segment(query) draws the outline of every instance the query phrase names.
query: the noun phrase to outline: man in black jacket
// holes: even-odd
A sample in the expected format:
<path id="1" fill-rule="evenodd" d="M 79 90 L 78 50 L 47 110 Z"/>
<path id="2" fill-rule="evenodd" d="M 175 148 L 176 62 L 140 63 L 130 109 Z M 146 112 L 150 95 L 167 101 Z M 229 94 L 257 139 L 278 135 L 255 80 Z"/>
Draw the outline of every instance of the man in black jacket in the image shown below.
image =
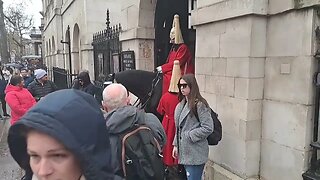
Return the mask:
<path id="1" fill-rule="evenodd" d="M 35 72 L 35 77 L 36 77 L 33 82 L 30 83 L 27 88 L 36 100 L 37 101 L 38 101 L 43 97 L 50 93 L 55 91 L 58 90 L 57 86 L 52 81 L 48 80 L 47 73 L 45 70 L 41 69 L 37 69 L 33 72 Z"/>

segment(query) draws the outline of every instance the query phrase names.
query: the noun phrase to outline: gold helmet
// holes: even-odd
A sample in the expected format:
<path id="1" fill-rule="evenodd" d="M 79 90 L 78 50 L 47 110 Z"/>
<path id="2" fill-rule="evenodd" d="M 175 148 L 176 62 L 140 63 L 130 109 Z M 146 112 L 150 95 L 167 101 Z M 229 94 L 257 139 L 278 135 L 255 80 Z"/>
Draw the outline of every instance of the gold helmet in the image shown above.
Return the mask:
<path id="1" fill-rule="evenodd" d="M 180 44 L 184 43 L 184 42 L 181 31 L 180 26 L 179 19 L 179 15 L 176 14 L 174 17 L 173 22 L 172 28 L 170 32 L 170 42 L 174 43 L 175 44 Z"/>
<path id="2" fill-rule="evenodd" d="M 181 71 L 180 67 L 179 60 L 175 60 L 174 63 L 173 67 L 172 74 L 170 82 L 170 85 L 168 91 L 171 92 L 177 92 L 175 93 L 179 92 L 178 84 L 179 80 L 181 77 Z"/>

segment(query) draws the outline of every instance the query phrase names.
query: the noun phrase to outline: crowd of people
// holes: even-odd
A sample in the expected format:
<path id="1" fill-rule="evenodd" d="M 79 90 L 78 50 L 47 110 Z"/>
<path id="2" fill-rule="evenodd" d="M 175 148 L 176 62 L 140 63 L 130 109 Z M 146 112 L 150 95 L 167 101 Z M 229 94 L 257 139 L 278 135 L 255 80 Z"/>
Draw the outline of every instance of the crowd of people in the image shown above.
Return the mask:
<path id="1" fill-rule="evenodd" d="M 9 130 L 8 143 L 12 156 L 25 172 L 24 180 L 42 179 L 85 180 L 156 179 L 177 180 L 181 179 L 194 180 L 201 180 L 205 165 L 208 159 L 209 148 L 207 137 L 215 130 L 208 102 L 201 96 L 194 72 L 194 68 L 189 50 L 183 41 L 179 27 L 179 18 L 176 14 L 170 37 L 173 47 L 169 54 L 167 63 L 155 69 L 163 74 L 163 92 L 157 110 L 164 118 L 160 121 L 156 116 L 130 104 L 130 95 L 123 84 L 112 83 L 103 89 L 101 105 L 95 98 L 97 90 L 91 81 L 88 70 L 81 72 L 75 80 L 71 89 L 57 90 L 55 84 L 48 79 L 46 70 L 40 69 L 35 70 L 34 75 L 24 68 L 19 74 L 11 74 L 6 77 L 7 72 L 1 72 L 0 83 L 4 83 L 3 96 L 11 109 L 11 126 Z M 7 110 L 3 110 L 5 115 Z"/>

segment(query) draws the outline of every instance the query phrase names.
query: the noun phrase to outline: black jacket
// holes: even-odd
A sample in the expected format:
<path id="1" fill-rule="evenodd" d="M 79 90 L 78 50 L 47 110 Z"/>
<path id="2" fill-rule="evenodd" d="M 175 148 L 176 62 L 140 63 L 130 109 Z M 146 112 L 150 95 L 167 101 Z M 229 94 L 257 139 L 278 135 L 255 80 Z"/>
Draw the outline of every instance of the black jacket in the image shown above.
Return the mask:
<path id="1" fill-rule="evenodd" d="M 35 80 L 33 81 L 29 84 L 27 88 L 29 91 L 37 101 L 41 99 L 43 97 L 50 93 L 55 91 L 58 90 L 57 86 L 52 81 L 48 80 L 43 84 L 41 84 L 37 79 L 33 79 Z"/>
<path id="2" fill-rule="evenodd" d="M 49 134 L 60 142 L 69 150 L 74 154 L 79 161 L 82 169 L 84 177 L 88 180 L 109 180 L 114 179 L 113 169 L 111 166 L 111 152 L 109 139 L 109 135 L 106 129 L 104 117 L 97 103 L 93 97 L 83 92 L 76 90 L 66 89 L 68 90 L 61 90 L 50 94 L 40 101 L 17 122 L 9 129 L 8 142 L 11 154 L 18 164 L 30 174 L 29 157 L 26 150 L 26 139 L 22 132 L 28 127 Z"/>

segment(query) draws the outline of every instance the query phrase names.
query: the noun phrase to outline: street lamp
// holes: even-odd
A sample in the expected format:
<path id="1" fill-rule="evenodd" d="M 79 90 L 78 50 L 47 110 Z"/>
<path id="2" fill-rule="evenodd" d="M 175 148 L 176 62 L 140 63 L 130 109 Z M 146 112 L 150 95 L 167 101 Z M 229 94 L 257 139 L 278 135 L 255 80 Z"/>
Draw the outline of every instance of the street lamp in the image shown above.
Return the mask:
<path id="1" fill-rule="evenodd" d="M 72 74 L 72 70 L 71 57 L 71 45 L 70 38 L 71 40 L 70 35 L 70 27 L 68 24 L 67 31 L 67 35 L 66 39 L 68 39 L 68 41 L 65 41 L 61 40 L 60 42 L 64 44 L 67 44 L 68 45 L 69 57 L 69 62 L 70 78 L 70 83 L 72 80 L 72 76 L 71 78 Z"/>

